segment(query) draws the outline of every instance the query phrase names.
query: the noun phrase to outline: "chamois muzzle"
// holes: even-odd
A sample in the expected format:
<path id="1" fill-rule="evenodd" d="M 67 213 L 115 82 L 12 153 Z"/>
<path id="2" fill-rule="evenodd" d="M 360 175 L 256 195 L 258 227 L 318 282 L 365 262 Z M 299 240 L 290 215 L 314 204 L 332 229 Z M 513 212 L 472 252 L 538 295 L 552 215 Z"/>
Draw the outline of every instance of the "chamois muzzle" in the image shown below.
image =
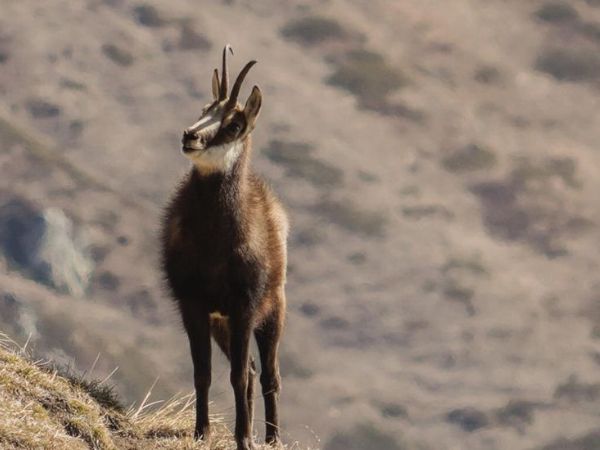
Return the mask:
<path id="1" fill-rule="evenodd" d="M 199 136 L 195 133 L 188 129 L 184 130 L 182 140 L 183 150 L 186 154 L 197 149 L 196 141 L 199 141 Z"/>

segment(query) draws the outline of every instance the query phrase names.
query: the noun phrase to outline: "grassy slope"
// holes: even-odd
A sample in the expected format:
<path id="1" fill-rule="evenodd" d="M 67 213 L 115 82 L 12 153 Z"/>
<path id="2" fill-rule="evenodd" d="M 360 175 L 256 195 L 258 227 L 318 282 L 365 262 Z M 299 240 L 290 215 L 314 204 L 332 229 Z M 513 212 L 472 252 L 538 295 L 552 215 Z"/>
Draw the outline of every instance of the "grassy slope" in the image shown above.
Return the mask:
<path id="1" fill-rule="evenodd" d="M 148 413 L 144 407 L 124 409 L 110 389 L 101 382 L 93 382 L 68 374 L 60 374 L 54 369 L 27 359 L 21 352 L 13 350 L 5 341 L 0 348 L 0 404 L 0 447 L 4 449 L 12 448 L 45 449 L 67 448 L 72 449 L 177 449 L 208 448 L 192 439 L 193 420 L 192 397 L 186 396 L 174 399 Z M 235 446 L 230 433 L 218 417 L 213 417 L 213 437 L 210 449 L 229 449 Z"/>

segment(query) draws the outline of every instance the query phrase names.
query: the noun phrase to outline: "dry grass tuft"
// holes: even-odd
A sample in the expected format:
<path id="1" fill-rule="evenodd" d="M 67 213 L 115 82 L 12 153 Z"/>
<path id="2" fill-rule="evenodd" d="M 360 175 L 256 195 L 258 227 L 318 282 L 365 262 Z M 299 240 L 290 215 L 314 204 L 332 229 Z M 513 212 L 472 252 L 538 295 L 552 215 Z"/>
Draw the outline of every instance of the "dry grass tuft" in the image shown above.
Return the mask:
<path id="1" fill-rule="evenodd" d="M 88 448 L 109 449 L 116 448 L 104 419 L 109 412 L 103 410 L 85 391 L 70 384 L 66 379 L 59 376 L 54 371 L 48 371 L 26 359 L 16 351 L 10 349 L 5 340 L 0 350 L 0 401 L 3 405 L 0 415 L 0 446 L 5 447 L 32 448 Z"/>
<path id="2" fill-rule="evenodd" d="M 294 41 L 306 46 L 312 46 L 329 41 L 342 41 L 350 39 L 352 35 L 345 27 L 334 19 L 320 16 L 308 16 L 292 20 L 285 25 L 281 30 L 282 35 L 287 39 Z"/>

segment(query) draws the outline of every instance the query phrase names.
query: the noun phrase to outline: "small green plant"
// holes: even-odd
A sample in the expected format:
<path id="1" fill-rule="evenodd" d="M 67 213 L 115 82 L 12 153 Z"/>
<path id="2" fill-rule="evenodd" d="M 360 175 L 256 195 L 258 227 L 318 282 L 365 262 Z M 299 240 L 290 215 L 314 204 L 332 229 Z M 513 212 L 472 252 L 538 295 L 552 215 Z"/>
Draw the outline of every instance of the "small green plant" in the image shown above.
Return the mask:
<path id="1" fill-rule="evenodd" d="M 314 246 L 322 242 L 323 238 L 322 231 L 315 227 L 311 228 L 308 228 L 293 232 L 292 237 L 294 244 L 301 246 L 305 246 L 310 247 Z"/>
<path id="2" fill-rule="evenodd" d="M 561 24 L 575 21 L 580 17 L 576 9 L 568 3 L 561 1 L 550 1 L 541 6 L 535 13 L 535 16 L 539 19 L 543 21 L 555 24 Z"/>
<path id="3" fill-rule="evenodd" d="M 582 186 L 577 174 L 577 161 L 570 157 L 558 157 L 535 163 L 527 159 L 522 159 L 518 160 L 511 173 L 511 178 L 514 184 L 520 188 L 526 189 L 534 185 L 540 185 L 543 190 L 547 185 L 552 178 L 559 178 L 568 188 L 577 189 Z"/>
<path id="4" fill-rule="evenodd" d="M 475 408 L 469 407 L 452 410 L 448 413 L 446 419 L 448 422 L 456 425 L 468 432 L 472 432 L 489 425 L 490 421 L 486 413 Z"/>
<path id="5" fill-rule="evenodd" d="M 372 173 L 362 170 L 358 170 L 357 174 L 360 180 L 365 182 L 368 183 L 374 183 L 379 181 L 380 180 L 378 176 Z"/>
<path id="6" fill-rule="evenodd" d="M 320 312 L 320 308 L 317 304 L 310 302 L 306 302 L 301 305 L 300 306 L 300 312 L 301 312 L 307 317 L 313 317 L 317 316 Z"/>
<path id="7" fill-rule="evenodd" d="M 98 274 L 95 278 L 94 282 L 102 289 L 112 291 L 117 291 L 120 285 L 120 279 L 113 273 L 109 271 L 103 271 L 102 273 Z"/>
<path id="8" fill-rule="evenodd" d="M 179 48 L 183 50 L 209 50 L 212 46 L 211 41 L 203 34 L 197 31 L 191 21 L 182 21 L 180 25 L 180 31 Z"/>
<path id="9" fill-rule="evenodd" d="M 329 84 L 346 90 L 356 96 L 362 106 L 374 110 L 389 110 L 389 105 L 386 97 L 393 91 L 406 85 L 408 80 L 400 71 L 386 62 L 383 56 L 375 52 L 363 49 L 348 51 L 342 58 L 334 60 L 335 72 L 326 80 Z"/>
<path id="10" fill-rule="evenodd" d="M 92 257 L 93 260 L 98 264 L 102 262 L 110 252 L 110 248 L 109 247 L 96 244 L 97 245 L 92 245 L 90 248 L 90 253 Z"/>
<path id="11" fill-rule="evenodd" d="M 284 166 L 288 176 L 303 178 L 309 181 L 318 187 L 330 188 L 340 186 L 343 180 L 343 172 L 339 169 L 316 158 L 312 154 L 314 147 L 310 144 L 298 142 L 291 142 L 279 140 L 272 140 L 265 151 L 266 156 L 274 163 Z"/>
<path id="12" fill-rule="evenodd" d="M 388 402 L 381 405 L 380 408 L 382 416 L 386 418 L 408 418 L 408 413 L 405 407 L 398 403 Z"/>
<path id="13" fill-rule="evenodd" d="M 470 144 L 445 157 L 442 161 L 443 166 L 448 170 L 452 172 L 464 172 L 490 169 L 494 167 L 497 161 L 496 155 L 490 150 L 480 145 L 474 144 Z"/>
<path id="14" fill-rule="evenodd" d="M 596 81 L 600 79 L 600 56 L 596 49 L 580 48 L 550 48 L 544 49 L 538 57 L 535 66 L 536 69 L 549 74 L 559 81 L 584 82 L 591 81 Z"/>
<path id="15" fill-rule="evenodd" d="M 359 450 L 371 449 L 402 450 L 403 447 L 400 444 L 393 436 L 383 432 L 369 424 L 361 424 L 356 426 L 348 432 L 339 432 L 332 437 L 324 446 L 324 450 Z"/>
<path id="16" fill-rule="evenodd" d="M 47 118 L 57 117 L 61 114 L 61 110 L 59 106 L 49 101 L 42 99 L 38 98 L 34 98 L 27 101 L 26 107 L 32 117 L 40 119 Z"/>
<path id="17" fill-rule="evenodd" d="M 447 274 L 451 273 L 455 271 L 465 271 L 473 275 L 480 276 L 489 275 L 488 271 L 479 258 L 475 257 L 450 257 L 446 262 L 441 269 L 443 274 Z"/>
<path id="18" fill-rule="evenodd" d="M 381 213 L 361 209 L 349 202 L 341 202 L 337 201 L 323 200 L 313 207 L 313 211 L 325 220 L 330 222 L 348 231 L 370 237 L 384 237 L 387 224 L 387 218 Z"/>
<path id="19" fill-rule="evenodd" d="M 143 4 L 135 7 L 133 12 L 135 17 L 136 21 L 142 25 L 148 27 L 160 27 L 166 25 L 169 21 L 163 17 L 156 7 L 148 4 Z"/>
<path id="20" fill-rule="evenodd" d="M 327 318 L 320 320 L 320 324 L 324 329 L 333 330 L 338 330 L 347 329 L 350 325 L 349 321 L 339 316 L 334 315 Z"/>
<path id="21" fill-rule="evenodd" d="M 502 80 L 502 75 L 499 69 L 495 67 L 488 65 L 482 65 L 475 71 L 474 78 L 477 81 L 482 84 L 490 85 L 492 84 L 496 84 Z"/>
<path id="22" fill-rule="evenodd" d="M 309 369 L 299 362 L 299 358 L 291 354 L 287 353 L 282 353 L 280 359 L 280 368 L 282 377 L 293 377 L 297 378 L 304 379 L 310 378 L 313 374 L 312 370 Z"/>
<path id="23" fill-rule="evenodd" d="M 586 434 L 571 439 L 561 438 L 541 448 L 541 450 L 594 450 L 600 448 L 600 429 L 596 429 Z"/>
<path id="24" fill-rule="evenodd" d="M 114 44 L 104 44 L 102 48 L 103 53 L 112 61 L 118 65 L 126 67 L 132 65 L 134 61 L 134 57 L 129 51 L 118 46 Z"/>
<path id="25" fill-rule="evenodd" d="M 417 205 L 413 206 L 406 206 L 402 208 L 402 213 L 406 218 L 416 220 L 420 220 L 424 218 L 437 216 L 438 217 L 448 220 L 453 218 L 455 215 L 442 205 Z"/>
<path id="26" fill-rule="evenodd" d="M 451 278 L 446 281 L 443 292 L 446 297 L 450 300 L 458 302 L 464 305 L 466 311 L 469 316 L 475 315 L 475 309 L 472 300 L 475 294 L 474 289 L 464 285 L 454 278 Z"/>
<path id="27" fill-rule="evenodd" d="M 584 36 L 597 43 L 600 43 L 600 24 L 593 22 L 582 22 L 578 27 L 578 31 Z"/>
<path id="28" fill-rule="evenodd" d="M 289 21 L 281 30 L 281 34 L 288 39 L 308 46 L 312 46 L 323 42 L 335 40 L 343 40 L 349 37 L 350 33 L 336 21 L 333 19 L 321 16 L 308 16 Z"/>
<path id="29" fill-rule="evenodd" d="M 67 89 L 69 89 L 79 91 L 85 91 L 86 87 L 84 83 L 68 78 L 63 78 L 61 81 L 61 86 Z"/>
<path id="30" fill-rule="evenodd" d="M 362 252 L 355 252 L 347 256 L 348 261 L 355 265 L 361 265 L 365 263 L 367 259 L 366 255 Z"/>
<path id="31" fill-rule="evenodd" d="M 525 400 L 511 400 L 504 406 L 496 411 L 496 417 L 499 423 L 506 426 L 513 426 L 521 430 L 525 425 L 529 425 L 533 423 L 535 410 L 541 406 L 539 403 Z"/>
<path id="32" fill-rule="evenodd" d="M 575 375 L 571 375 L 567 381 L 557 386 L 553 398 L 567 400 L 571 402 L 593 402 L 600 399 L 600 383 L 588 383 L 580 381 Z"/>
<path id="33" fill-rule="evenodd" d="M 593 297 L 589 305 L 585 308 L 583 312 L 586 318 L 590 320 L 591 326 L 591 336 L 595 339 L 600 339 L 600 303 L 598 297 Z"/>

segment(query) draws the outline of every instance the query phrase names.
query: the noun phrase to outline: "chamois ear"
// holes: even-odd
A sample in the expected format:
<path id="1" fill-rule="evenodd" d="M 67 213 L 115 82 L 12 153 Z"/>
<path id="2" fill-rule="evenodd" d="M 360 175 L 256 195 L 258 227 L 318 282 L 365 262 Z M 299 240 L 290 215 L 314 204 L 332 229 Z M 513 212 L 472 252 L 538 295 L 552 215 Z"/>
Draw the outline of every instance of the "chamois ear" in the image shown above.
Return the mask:
<path id="1" fill-rule="evenodd" d="M 214 100 L 216 100 L 219 98 L 220 88 L 218 72 L 218 69 L 214 69 L 212 80 L 212 92 Z"/>
<path id="2" fill-rule="evenodd" d="M 253 126 L 259 114 L 261 108 L 262 102 L 262 94 L 259 88 L 255 84 L 250 95 L 246 102 L 244 109 L 244 113 L 246 117 L 247 123 L 251 126 Z"/>

